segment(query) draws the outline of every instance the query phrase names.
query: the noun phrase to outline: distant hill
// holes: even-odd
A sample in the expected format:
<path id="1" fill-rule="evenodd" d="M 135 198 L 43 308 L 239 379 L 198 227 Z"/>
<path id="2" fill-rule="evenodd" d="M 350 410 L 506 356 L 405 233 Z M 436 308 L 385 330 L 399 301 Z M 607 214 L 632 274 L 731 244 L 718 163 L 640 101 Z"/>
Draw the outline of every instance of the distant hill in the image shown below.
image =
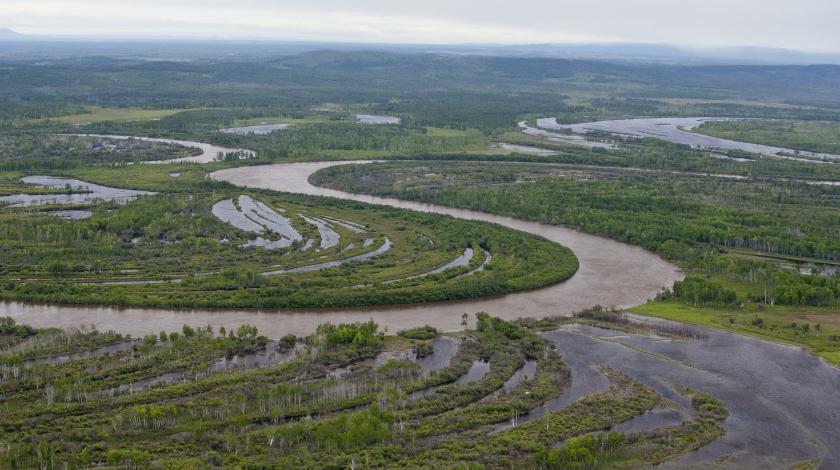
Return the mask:
<path id="1" fill-rule="evenodd" d="M 328 50 L 334 53 L 306 57 L 305 67 L 346 58 L 334 54 L 341 52 L 387 52 L 403 54 L 423 54 L 517 58 L 563 59 L 607 62 L 615 64 L 641 64 L 687 66 L 722 65 L 806 65 L 825 64 L 840 65 L 840 53 L 817 53 L 777 48 L 753 47 L 692 47 L 664 44 L 633 43 L 529 44 L 454 44 L 448 45 L 372 43 L 253 40 L 216 40 L 165 38 L 125 38 L 119 39 L 89 36 L 25 35 L 6 28 L 0 28 L 0 42 L 7 43 L 0 51 L 0 56 L 32 59 L 86 57 L 93 55 L 129 58 L 184 60 L 232 58 L 272 58 Z"/>
<path id="2" fill-rule="evenodd" d="M 16 32 L 10 29 L 4 28 L 0 28 L 0 40 L 23 40 L 26 36 Z"/>
<path id="3" fill-rule="evenodd" d="M 744 47 L 696 48 L 662 44 L 618 43 L 605 43 L 603 44 L 538 44 L 516 45 L 471 45 L 427 46 L 427 52 L 446 52 L 454 54 L 474 54 L 496 56 L 590 60 L 629 63 L 640 63 L 686 65 L 787 65 L 840 64 L 840 54 L 824 54 L 774 48 Z"/>

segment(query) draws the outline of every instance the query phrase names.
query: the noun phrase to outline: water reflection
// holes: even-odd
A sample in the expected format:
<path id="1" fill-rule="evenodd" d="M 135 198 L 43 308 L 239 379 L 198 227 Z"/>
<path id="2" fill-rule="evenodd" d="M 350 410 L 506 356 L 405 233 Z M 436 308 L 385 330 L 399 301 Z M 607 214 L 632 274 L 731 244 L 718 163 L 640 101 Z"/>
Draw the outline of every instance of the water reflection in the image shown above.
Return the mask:
<path id="1" fill-rule="evenodd" d="M 374 125 L 392 125 L 401 123 L 401 118 L 392 116 L 369 115 L 365 114 L 357 114 L 355 115 L 357 123 L 363 124 Z"/>
<path id="2" fill-rule="evenodd" d="M 125 203 L 134 200 L 140 196 L 157 194 L 153 192 L 114 188 L 86 182 L 77 179 L 51 176 L 28 176 L 20 179 L 23 183 L 35 185 L 42 187 L 56 189 L 67 189 L 68 193 L 36 194 L 15 194 L 0 197 L 0 205 L 9 204 L 9 207 L 27 207 L 58 204 L 62 205 L 75 204 L 86 204 L 105 201 L 115 201 L 119 203 Z"/>
<path id="3" fill-rule="evenodd" d="M 278 130 L 282 130 L 292 126 L 289 124 L 262 124 L 258 125 L 219 129 L 219 132 L 228 134 L 245 135 L 253 134 L 256 135 L 266 135 Z"/>
<path id="4" fill-rule="evenodd" d="M 537 120 L 537 127 L 542 129 L 571 131 L 577 134 L 586 134 L 590 132 L 605 132 L 617 135 L 641 138 L 655 138 L 699 148 L 738 150 L 781 158 L 815 163 L 819 163 L 823 160 L 840 160 L 840 156 L 831 154 L 803 151 L 773 146 L 743 142 L 709 136 L 690 131 L 709 121 L 728 121 L 732 118 L 700 117 L 692 118 L 645 118 L 601 121 L 575 124 L 558 124 L 555 118 L 541 118 Z"/>

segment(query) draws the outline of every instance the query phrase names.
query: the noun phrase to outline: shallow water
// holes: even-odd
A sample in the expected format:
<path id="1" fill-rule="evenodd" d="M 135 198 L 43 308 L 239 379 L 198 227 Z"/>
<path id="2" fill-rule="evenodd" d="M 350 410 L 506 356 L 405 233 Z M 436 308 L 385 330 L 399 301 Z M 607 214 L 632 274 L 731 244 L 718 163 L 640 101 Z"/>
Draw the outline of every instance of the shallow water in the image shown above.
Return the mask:
<path id="1" fill-rule="evenodd" d="M 481 249 L 482 253 L 484 257 L 483 261 L 479 266 L 472 270 L 458 276 L 459 277 L 472 275 L 482 271 L 491 263 L 493 258 L 491 253 L 482 248 Z"/>
<path id="2" fill-rule="evenodd" d="M 290 219 L 284 217 L 268 206 L 245 195 L 241 195 L 238 199 L 239 208 L 234 204 L 232 199 L 221 200 L 212 206 L 211 213 L 222 221 L 242 230 L 254 233 L 270 232 L 280 236 L 281 240 L 266 240 L 261 237 L 248 241 L 245 246 L 256 247 L 262 247 L 268 249 L 278 249 L 290 246 L 293 242 L 302 240 L 301 235 L 294 228 Z"/>
<path id="3" fill-rule="evenodd" d="M 446 336 L 441 336 L 432 343 L 433 349 L 433 353 L 417 360 L 421 367 L 428 370 L 438 370 L 449 366 L 451 360 L 459 350 L 459 343 L 455 340 Z"/>
<path id="4" fill-rule="evenodd" d="M 241 230 L 254 233 L 263 233 L 264 227 L 245 216 L 245 214 L 236 207 L 232 199 L 225 199 L 214 204 L 211 211 L 216 218 Z"/>
<path id="5" fill-rule="evenodd" d="M 399 361 L 407 361 L 416 362 L 417 358 L 413 348 L 396 351 L 388 351 L 380 353 L 371 361 L 371 365 L 375 368 L 384 365 L 392 360 Z"/>
<path id="6" fill-rule="evenodd" d="M 112 389 L 113 393 L 131 393 L 147 389 L 158 386 L 170 385 L 176 383 L 186 383 L 190 377 L 190 373 L 177 371 L 163 374 L 156 376 L 138 380 L 127 385 L 121 385 Z"/>
<path id="7" fill-rule="evenodd" d="M 642 138 L 656 138 L 680 144 L 689 145 L 696 148 L 708 148 L 732 150 L 741 150 L 776 157 L 810 161 L 806 159 L 780 155 L 797 153 L 803 157 L 839 160 L 840 156 L 831 154 L 800 151 L 780 147 L 742 142 L 704 135 L 691 131 L 707 121 L 725 121 L 731 119 L 725 118 L 696 117 L 698 118 L 646 118 L 602 121 L 576 124 L 558 124 L 555 118 L 542 118 L 537 120 L 537 126 L 542 129 L 570 130 L 578 134 L 583 134 L 594 131 L 606 132 L 618 135 Z"/>
<path id="8" fill-rule="evenodd" d="M 516 425 L 520 425 L 557 411 L 586 396 L 604 391 L 609 387 L 609 381 L 607 377 L 595 368 L 587 361 L 575 356 L 564 354 L 563 360 L 571 371 L 571 384 L 556 397 L 520 416 L 516 420 Z M 546 333 L 541 335 L 551 341 L 556 343 L 558 336 L 563 334 L 564 330 Z M 503 431 L 510 428 L 515 424 L 512 422 L 504 422 L 494 427 L 493 432 Z"/>
<path id="9" fill-rule="evenodd" d="M 126 341 L 102 347 L 89 351 L 84 351 L 71 354 L 45 357 L 23 361 L 22 365 L 25 367 L 31 367 L 35 365 L 58 365 L 73 361 L 89 359 L 115 353 L 129 350 L 139 342 L 136 341 Z"/>
<path id="10" fill-rule="evenodd" d="M 293 348 L 287 351 L 281 352 L 277 350 L 278 345 L 278 341 L 269 341 L 266 345 L 265 350 L 249 353 L 244 353 L 236 354 L 232 356 L 219 358 L 210 365 L 209 372 L 216 372 L 233 369 L 249 369 L 262 368 L 282 364 L 289 362 L 297 357 L 301 351 L 301 348 Z"/>
<path id="11" fill-rule="evenodd" d="M 265 350 L 253 352 L 236 354 L 229 357 L 221 357 L 212 362 L 202 375 L 230 370 L 258 369 L 286 363 L 295 359 L 302 350 L 300 346 L 284 352 L 277 351 L 278 341 L 268 341 Z M 122 385 L 112 390 L 117 393 L 130 393 L 158 386 L 163 386 L 193 380 L 193 374 L 189 371 L 174 371 L 138 380 L 127 385 Z"/>
<path id="12" fill-rule="evenodd" d="M 0 205 L 7 204 L 11 207 L 28 207 L 58 204 L 64 205 L 73 204 L 87 204 L 96 202 L 111 201 L 122 203 L 133 201 L 140 196 L 157 194 L 153 192 L 114 188 L 86 182 L 77 179 L 51 176 L 28 176 L 20 179 L 24 183 L 37 186 L 56 189 L 63 189 L 68 187 L 76 191 L 85 191 L 84 193 L 22 194 L 15 194 L 0 197 Z"/>
<path id="13" fill-rule="evenodd" d="M 532 380 L 535 377 L 538 363 L 534 360 L 527 360 L 524 365 L 515 372 L 503 385 L 506 390 L 511 390 L 524 381 Z"/>
<path id="14" fill-rule="evenodd" d="M 474 361 L 467 373 L 456 380 L 455 384 L 458 385 L 466 384 L 480 380 L 486 376 L 490 371 L 491 366 L 489 362 L 481 359 Z"/>
<path id="15" fill-rule="evenodd" d="M 369 115 L 363 114 L 357 114 L 355 115 L 357 123 L 363 124 L 374 125 L 386 125 L 401 124 L 401 118 L 392 116 Z"/>
<path id="16" fill-rule="evenodd" d="M 448 366 L 451 360 L 457 352 L 459 347 L 458 342 L 451 338 L 443 336 L 438 338 L 432 343 L 433 351 L 432 353 L 422 358 L 418 358 L 413 348 L 406 349 L 398 351 L 391 351 L 380 353 L 377 357 L 372 360 L 372 364 L 375 368 L 381 366 L 391 360 L 407 360 L 417 363 L 422 368 L 429 371 L 442 369 Z M 411 400 L 432 394 L 436 390 L 436 386 L 431 388 L 413 392 Z"/>
<path id="17" fill-rule="evenodd" d="M 671 384 L 676 383 L 709 393 L 725 402 L 731 414 L 723 423 L 727 433 L 709 445 L 665 466 L 671 468 L 704 467 L 726 455 L 725 462 L 717 464 L 724 468 L 790 468 L 794 463 L 818 457 L 827 451 L 821 469 L 835 469 L 840 465 L 840 404 L 840 372 L 801 349 L 762 341 L 730 333 L 701 328 L 708 339 L 701 341 L 665 341 L 654 335 L 617 334 L 613 331 L 589 327 L 586 331 L 574 326 L 546 334 L 573 369 L 606 365 L 628 374 L 673 401 L 687 408 L 691 404 L 673 391 Z M 677 326 L 674 322 L 640 318 L 647 321 Z"/>
<path id="18" fill-rule="evenodd" d="M 524 381 L 531 380 L 535 377 L 537 369 L 538 362 L 534 360 L 527 360 L 523 365 L 523 366 L 516 370 L 512 376 L 504 383 L 502 389 L 494 393 L 493 396 L 498 396 L 503 391 L 509 391 L 513 389 L 518 385 Z"/>
<path id="19" fill-rule="evenodd" d="M 563 407 L 581 397 L 607 388 L 607 379 L 593 367 L 607 364 L 651 386 L 675 402 L 681 403 L 668 384 L 680 383 L 712 394 L 725 401 L 732 415 L 725 422 L 727 434 L 710 445 L 667 466 L 671 468 L 706 467 L 723 456 L 730 456 L 721 466 L 732 468 L 780 468 L 825 454 L 821 469 L 840 468 L 840 372 L 801 349 L 762 341 L 730 333 L 701 328 L 708 339 L 704 341 L 674 341 L 655 336 L 642 336 L 572 327 L 545 335 L 556 345 L 572 371 L 573 383 L 558 399 L 535 410 L 519 422 Z M 374 320 L 393 331 L 428 324 L 450 332 L 461 329 L 461 313 L 483 311 L 506 318 L 537 317 L 571 312 L 595 304 L 623 306 L 639 304 L 683 276 L 671 265 L 645 250 L 574 230 L 465 210 L 340 192 L 312 186 L 306 180 L 312 172 L 337 163 L 316 162 L 229 169 L 215 173 L 213 177 L 241 185 L 344 198 L 491 222 L 540 235 L 573 249 L 580 261 L 580 269 L 569 281 L 551 287 L 493 298 L 416 305 L 368 307 L 356 309 L 292 311 L 178 310 L 131 308 L 37 305 L 14 302 L 0 303 L 0 314 L 34 326 L 77 326 L 85 323 L 136 335 L 179 329 L 183 324 L 234 327 L 246 323 L 258 326 L 261 333 L 276 338 L 289 333 L 307 334 L 324 321 L 341 322 Z M 665 321 L 633 316 L 633 320 L 672 324 Z M 438 359 L 438 348 L 430 358 Z"/>
<path id="20" fill-rule="evenodd" d="M 839 272 L 840 272 L 840 265 L 808 262 L 798 266 L 798 269 L 801 274 L 809 275 L 832 276 Z"/>
<path id="21" fill-rule="evenodd" d="M 336 232 L 324 221 L 318 218 L 313 217 L 301 216 L 309 224 L 314 226 L 318 229 L 320 238 L 321 239 L 319 247 L 320 250 L 328 249 L 338 245 L 340 241 L 340 235 Z"/>
<path id="22" fill-rule="evenodd" d="M 253 199 L 248 196 L 242 195 L 238 199 L 239 205 L 244 215 L 250 219 L 256 222 L 266 229 L 292 241 L 300 241 L 302 238 L 298 231 L 292 226 L 292 220 L 282 216 L 278 212 L 285 212 L 281 209 L 273 209 L 261 202 Z"/>

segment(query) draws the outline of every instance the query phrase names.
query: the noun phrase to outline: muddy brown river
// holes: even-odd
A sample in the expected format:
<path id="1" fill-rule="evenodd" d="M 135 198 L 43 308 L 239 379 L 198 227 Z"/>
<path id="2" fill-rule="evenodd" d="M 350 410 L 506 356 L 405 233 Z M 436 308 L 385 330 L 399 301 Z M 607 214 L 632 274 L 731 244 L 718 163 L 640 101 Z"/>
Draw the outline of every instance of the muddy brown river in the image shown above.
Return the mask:
<path id="1" fill-rule="evenodd" d="M 553 408 L 604 388 L 608 383 L 594 367 L 607 364 L 655 388 L 664 396 L 680 402 L 672 384 L 683 384 L 712 394 L 726 402 L 731 415 L 724 423 L 727 434 L 707 446 L 664 466 L 668 468 L 789 468 L 813 459 L 820 469 L 840 469 L 840 371 L 798 348 L 767 342 L 726 332 L 697 328 L 706 335 L 704 340 L 678 341 L 651 335 L 632 335 L 572 325 L 545 336 L 555 344 L 573 371 L 573 385 L 554 403 L 547 404 Z M 493 298 L 414 305 L 368 307 L 359 309 L 275 311 L 209 310 L 176 311 L 160 309 L 34 305 L 12 302 L 0 303 L 0 314 L 37 326 L 75 326 L 86 323 L 135 335 L 180 329 L 182 324 L 234 327 L 246 322 L 257 326 L 262 333 L 275 338 L 288 333 L 306 334 L 324 321 L 341 322 L 373 319 L 391 331 L 427 324 L 449 331 L 461 329 L 461 313 L 483 311 L 506 318 L 535 317 L 572 312 L 595 304 L 625 306 L 640 304 L 683 275 L 673 265 L 642 249 L 570 229 L 460 209 L 340 192 L 310 185 L 307 176 L 336 162 L 317 162 L 235 168 L 216 172 L 211 177 L 242 186 L 348 199 L 489 222 L 539 235 L 571 248 L 580 260 L 580 269 L 570 280 L 550 287 Z"/>
<path id="2" fill-rule="evenodd" d="M 255 325 L 262 334 L 275 338 L 291 333 L 300 335 L 312 332 L 319 323 L 365 321 L 371 318 L 390 331 L 428 324 L 447 331 L 461 330 L 461 314 L 483 311 L 508 319 L 531 316 L 536 317 L 569 313 L 597 304 L 608 306 L 628 307 L 643 303 L 683 276 L 674 266 L 646 250 L 598 236 L 582 233 L 571 229 L 472 211 L 341 192 L 313 186 L 308 181 L 308 176 L 319 169 L 341 163 L 331 162 L 309 162 L 235 168 L 212 173 L 211 177 L 241 186 L 323 196 L 330 196 L 427 212 L 446 214 L 465 219 L 485 221 L 536 234 L 566 246 L 574 251 L 580 262 L 580 269 L 572 278 L 563 283 L 540 289 L 491 298 L 411 305 L 383 306 L 329 310 L 298 310 L 266 311 L 236 310 L 173 310 L 150 308 L 133 308 L 39 305 L 10 302 L 0 303 L 0 316 L 7 315 L 30 325 L 67 327 L 93 323 L 101 330 L 113 329 L 126 334 L 138 335 L 179 330 L 183 324 L 237 327 L 244 323 Z"/>

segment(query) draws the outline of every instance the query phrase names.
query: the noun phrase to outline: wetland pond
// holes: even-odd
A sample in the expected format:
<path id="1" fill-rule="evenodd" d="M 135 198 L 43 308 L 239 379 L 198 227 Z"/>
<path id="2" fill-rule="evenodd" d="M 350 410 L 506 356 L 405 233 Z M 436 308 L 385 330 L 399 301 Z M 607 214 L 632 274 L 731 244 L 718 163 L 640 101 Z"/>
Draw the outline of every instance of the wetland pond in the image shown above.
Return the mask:
<path id="1" fill-rule="evenodd" d="M 633 432 L 643 431 L 651 426 L 678 425 L 683 409 L 690 409 L 690 405 L 673 387 L 678 384 L 709 393 L 726 403 L 731 415 L 722 423 L 727 433 L 707 446 L 667 464 L 661 468 L 707 468 L 713 461 L 720 468 L 789 468 L 806 460 L 823 458 L 820 469 L 840 468 L 840 394 L 840 372 L 802 349 L 763 341 L 731 333 L 704 328 L 697 328 L 705 334 L 702 340 L 675 340 L 655 335 L 641 335 L 579 325 L 569 325 L 543 335 L 555 345 L 572 370 L 573 384 L 562 397 L 568 402 L 605 388 L 608 384 L 595 367 L 608 365 L 653 388 L 677 406 L 672 410 L 656 409 L 625 424 Z M 677 327 L 679 323 L 631 316 L 635 320 Z"/>

